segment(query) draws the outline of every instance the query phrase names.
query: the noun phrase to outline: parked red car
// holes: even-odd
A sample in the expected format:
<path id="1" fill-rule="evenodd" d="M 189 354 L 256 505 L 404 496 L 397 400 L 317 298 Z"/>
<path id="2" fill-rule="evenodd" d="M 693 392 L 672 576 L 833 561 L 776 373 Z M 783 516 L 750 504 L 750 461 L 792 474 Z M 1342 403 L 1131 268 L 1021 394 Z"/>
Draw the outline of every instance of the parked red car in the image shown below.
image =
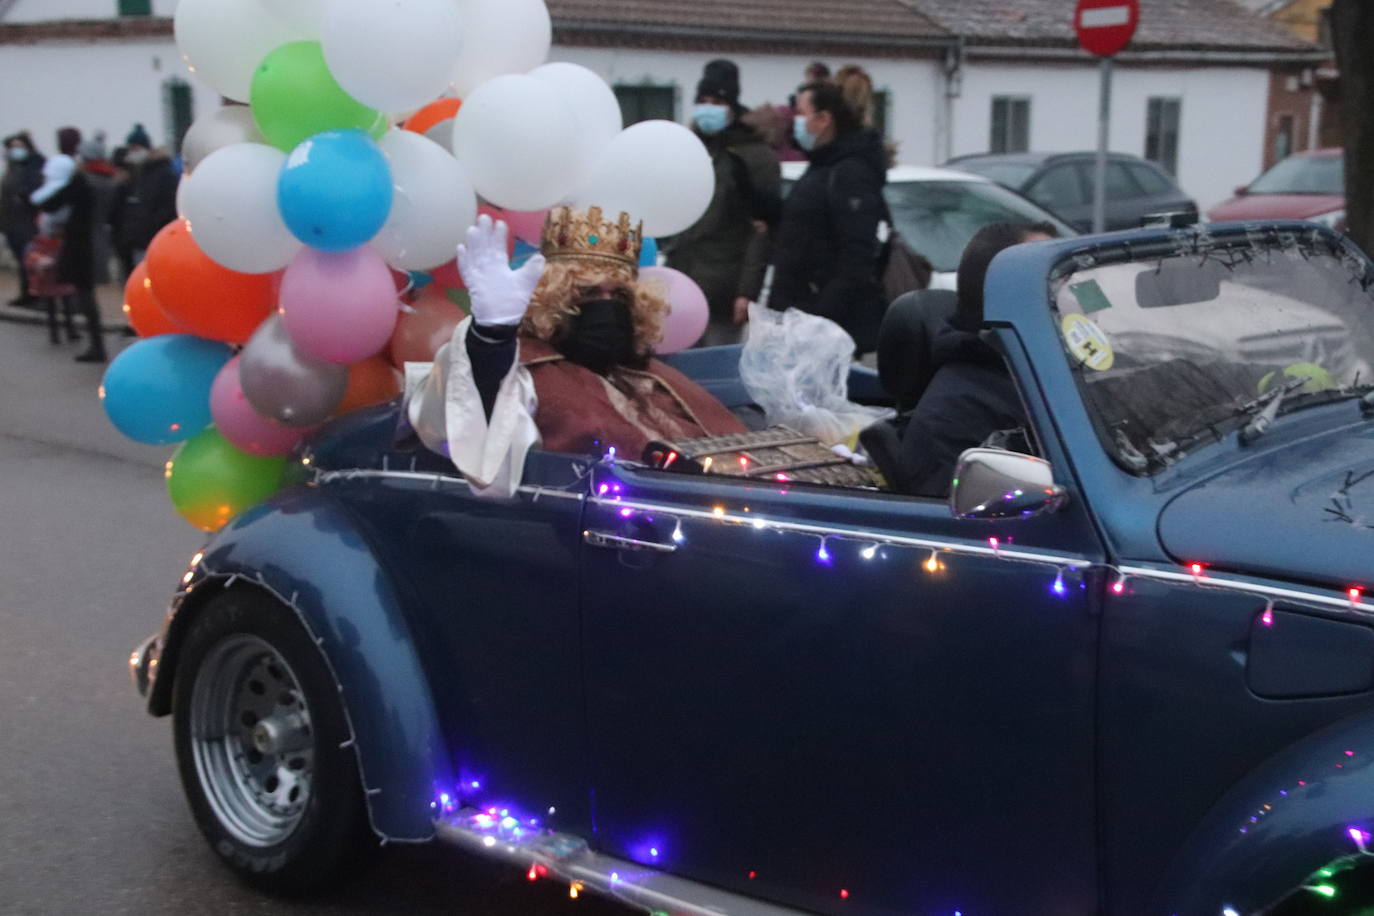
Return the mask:
<path id="1" fill-rule="evenodd" d="M 1212 208 L 1206 216 L 1212 221 L 1266 219 L 1302 219 L 1315 221 L 1342 231 L 1345 227 L 1345 205 L 1343 151 L 1338 148 L 1326 148 L 1294 154 L 1272 167 L 1248 186 L 1236 189 L 1236 196 Z"/>

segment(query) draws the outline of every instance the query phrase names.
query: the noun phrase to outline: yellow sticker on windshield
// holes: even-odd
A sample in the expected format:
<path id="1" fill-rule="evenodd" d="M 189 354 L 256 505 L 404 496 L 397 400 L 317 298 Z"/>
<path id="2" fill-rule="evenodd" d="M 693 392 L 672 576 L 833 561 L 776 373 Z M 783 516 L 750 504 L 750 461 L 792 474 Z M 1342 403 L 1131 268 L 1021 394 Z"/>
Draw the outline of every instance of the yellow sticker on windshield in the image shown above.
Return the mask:
<path id="1" fill-rule="evenodd" d="M 1091 369 L 1100 371 L 1110 369 L 1114 361 L 1114 353 L 1108 338 L 1094 322 L 1082 314 L 1072 313 L 1064 315 L 1061 321 L 1061 329 L 1069 350 L 1082 364 Z"/>

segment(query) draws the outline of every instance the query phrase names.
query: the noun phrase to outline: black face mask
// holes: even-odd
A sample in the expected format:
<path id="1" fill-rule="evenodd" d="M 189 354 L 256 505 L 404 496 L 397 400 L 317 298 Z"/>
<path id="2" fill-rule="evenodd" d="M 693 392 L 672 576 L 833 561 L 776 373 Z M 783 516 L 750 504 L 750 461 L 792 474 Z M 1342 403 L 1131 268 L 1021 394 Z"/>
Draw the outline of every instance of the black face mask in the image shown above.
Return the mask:
<path id="1" fill-rule="evenodd" d="M 599 373 L 604 373 L 614 365 L 627 365 L 636 362 L 634 343 L 634 329 L 629 303 L 616 299 L 598 299 L 579 302 L 580 313 L 571 319 L 568 332 L 560 344 L 560 349 L 569 360 Z"/>

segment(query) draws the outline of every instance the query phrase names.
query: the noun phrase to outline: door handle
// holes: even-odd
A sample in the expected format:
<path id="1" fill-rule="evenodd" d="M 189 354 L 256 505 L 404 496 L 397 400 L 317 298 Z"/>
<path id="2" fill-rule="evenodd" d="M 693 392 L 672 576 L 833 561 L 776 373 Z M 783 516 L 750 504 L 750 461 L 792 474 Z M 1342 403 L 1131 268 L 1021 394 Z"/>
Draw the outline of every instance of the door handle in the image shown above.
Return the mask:
<path id="1" fill-rule="evenodd" d="M 620 550 L 648 551 L 662 553 L 670 553 L 676 551 L 677 545 L 637 539 L 618 535 L 603 531 L 589 530 L 584 530 L 583 535 L 584 542 L 590 546 Z"/>

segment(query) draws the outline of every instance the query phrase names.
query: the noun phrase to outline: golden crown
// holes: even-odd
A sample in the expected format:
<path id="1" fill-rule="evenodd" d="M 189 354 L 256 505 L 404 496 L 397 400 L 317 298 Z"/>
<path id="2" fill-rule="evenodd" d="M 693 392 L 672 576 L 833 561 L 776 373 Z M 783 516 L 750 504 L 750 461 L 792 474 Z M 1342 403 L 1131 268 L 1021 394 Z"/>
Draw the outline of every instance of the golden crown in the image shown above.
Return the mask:
<path id="1" fill-rule="evenodd" d="M 584 211 L 561 206 L 550 210 L 544 226 L 541 251 L 547 259 L 580 259 L 606 262 L 622 267 L 628 266 L 632 272 L 637 271 L 642 245 L 642 222 L 632 225 L 630 215 L 622 211 L 615 222 L 603 218 L 600 207 L 590 207 Z"/>

